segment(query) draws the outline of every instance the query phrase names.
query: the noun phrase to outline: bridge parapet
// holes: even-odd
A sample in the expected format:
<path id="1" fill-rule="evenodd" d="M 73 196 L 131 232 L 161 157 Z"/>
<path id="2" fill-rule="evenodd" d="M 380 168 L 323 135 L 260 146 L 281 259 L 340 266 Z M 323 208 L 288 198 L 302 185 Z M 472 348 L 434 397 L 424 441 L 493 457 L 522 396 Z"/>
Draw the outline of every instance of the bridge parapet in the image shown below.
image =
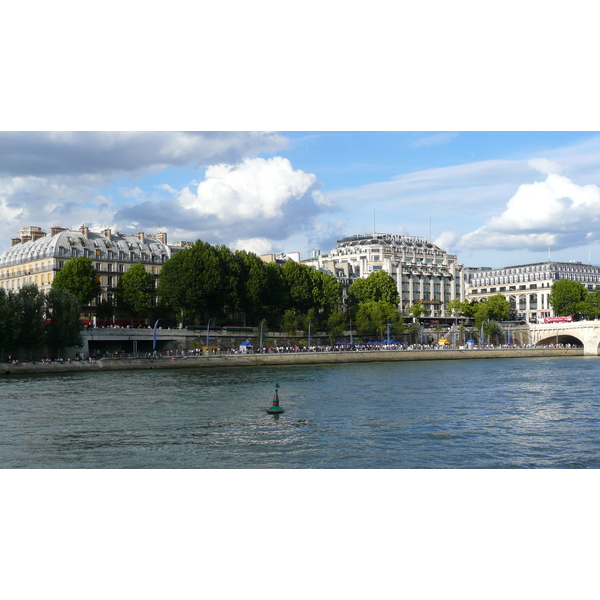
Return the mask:
<path id="1" fill-rule="evenodd" d="M 562 322 L 543 324 L 530 324 L 529 328 L 532 345 L 536 345 L 559 343 L 573 343 L 566 340 L 574 339 L 582 344 L 584 348 L 584 355 L 593 356 L 598 356 L 600 353 L 600 320 L 588 321 Z"/>

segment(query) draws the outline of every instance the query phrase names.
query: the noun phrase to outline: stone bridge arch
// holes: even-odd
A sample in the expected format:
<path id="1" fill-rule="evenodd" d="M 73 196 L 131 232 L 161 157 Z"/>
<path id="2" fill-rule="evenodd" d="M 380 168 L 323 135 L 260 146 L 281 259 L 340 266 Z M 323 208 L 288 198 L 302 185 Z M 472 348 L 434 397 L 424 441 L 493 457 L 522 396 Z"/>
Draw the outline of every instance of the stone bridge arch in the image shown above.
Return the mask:
<path id="1" fill-rule="evenodd" d="M 556 344 L 571 344 L 579 346 L 583 345 L 584 351 L 584 355 L 591 355 L 596 356 L 600 355 L 600 321 L 577 321 L 579 322 L 540 324 L 530 325 L 530 335 L 534 345 L 536 346 Z"/>

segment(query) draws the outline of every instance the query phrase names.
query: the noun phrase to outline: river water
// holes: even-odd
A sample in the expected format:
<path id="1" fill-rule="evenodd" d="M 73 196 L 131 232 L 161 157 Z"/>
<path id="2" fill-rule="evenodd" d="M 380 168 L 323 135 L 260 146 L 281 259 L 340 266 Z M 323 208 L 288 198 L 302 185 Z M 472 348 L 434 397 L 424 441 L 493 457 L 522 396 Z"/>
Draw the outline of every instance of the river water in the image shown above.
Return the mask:
<path id="1" fill-rule="evenodd" d="M 102 372 L 0 377 L 0 468 L 87 468 L 297 469 L 584 468 L 600 468 L 600 395 L 598 388 L 600 360 L 591 357 L 404 362 L 285 367 L 232 368 Z M 284 415 L 267 415 L 277 382 Z"/>

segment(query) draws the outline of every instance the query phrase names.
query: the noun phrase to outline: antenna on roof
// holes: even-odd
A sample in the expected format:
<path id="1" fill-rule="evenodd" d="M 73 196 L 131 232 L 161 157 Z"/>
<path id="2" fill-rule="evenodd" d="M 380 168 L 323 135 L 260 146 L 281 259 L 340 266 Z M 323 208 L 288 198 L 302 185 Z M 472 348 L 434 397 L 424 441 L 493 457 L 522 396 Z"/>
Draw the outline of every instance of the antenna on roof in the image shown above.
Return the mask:
<path id="1" fill-rule="evenodd" d="M 431 214 L 430 217 L 430 243 L 432 243 L 432 225 Z"/>
<path id="2" fill-rule="evenodd" d="M 375 237 L 376 231 L 376 210 L 374 207 L 374 223 L 373 234 Z"/>

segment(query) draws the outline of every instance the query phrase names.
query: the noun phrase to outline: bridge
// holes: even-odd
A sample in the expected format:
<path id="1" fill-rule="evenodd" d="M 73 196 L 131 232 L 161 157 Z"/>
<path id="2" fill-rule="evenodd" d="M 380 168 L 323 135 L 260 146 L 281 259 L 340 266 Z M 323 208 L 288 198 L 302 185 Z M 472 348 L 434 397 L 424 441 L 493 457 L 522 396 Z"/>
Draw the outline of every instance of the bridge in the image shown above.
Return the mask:
<path id="1" fill-rule="evenodd" d="M 568 344 L 583 345 L 584 351 L 584 355 L 592 356 L 596 356 L 600 355 L 600 320 L 594 321 L 562 322 L 544 324 L 530 324 L 528 327 L 528 332 L 524 331 L 520 332 L 529 336 L 529 342 L 524 341 L 533 345 L 538 346 L 557 344 Z"/>

